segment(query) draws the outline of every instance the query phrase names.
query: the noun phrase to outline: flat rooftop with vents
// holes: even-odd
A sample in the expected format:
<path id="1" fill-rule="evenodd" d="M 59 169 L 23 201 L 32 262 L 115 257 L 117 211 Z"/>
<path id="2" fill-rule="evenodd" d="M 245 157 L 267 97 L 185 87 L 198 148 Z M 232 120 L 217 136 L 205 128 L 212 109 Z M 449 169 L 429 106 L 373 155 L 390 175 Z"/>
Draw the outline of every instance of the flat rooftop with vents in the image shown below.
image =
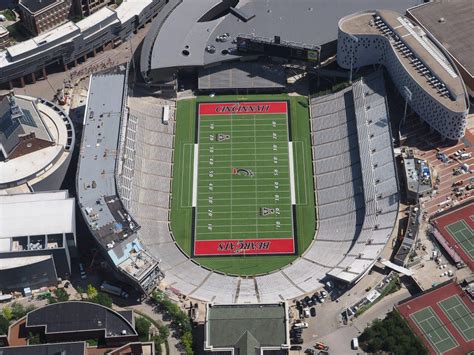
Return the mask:
<path id="1" fill-rule="evenodd" d="M 454 1 L 446 0 L 438 0 L 413 7 L 407 10 L 407 16 L 413 19 L 427 31 L 431 33 L 450 54 L 459 70 L 467 86 L 471 97 L 474 93 L 474 28 L 473 24 L 474 4 L 471 0 L 458 0 Z"/>

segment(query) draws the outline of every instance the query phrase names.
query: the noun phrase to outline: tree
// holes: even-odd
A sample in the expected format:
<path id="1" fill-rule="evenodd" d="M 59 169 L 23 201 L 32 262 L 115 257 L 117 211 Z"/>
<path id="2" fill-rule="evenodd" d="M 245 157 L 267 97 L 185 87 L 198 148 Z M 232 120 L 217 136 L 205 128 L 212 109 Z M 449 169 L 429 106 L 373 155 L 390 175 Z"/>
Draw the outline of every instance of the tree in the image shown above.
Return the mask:
<path id="1" fill-rule="evenodd" d="M 192 334 L 190 331 L 184 333 L 181 338 L 181 341 L 184 347 L 184 349 L 187 355 L 193 355 L 192 342 Z"/>
<path id="2" fill-rule="evenodd" d="M 0 335 L 6 335 L 8 332 L 9 324 L 9 320 L 5 317 L 2 315 L 0 315 Z"/>
<path id="3" fill-rule="evenodd" d="M 359 342 L 363 350 L 372 353 L 376 353 L 383 352 L 403 355 L 418 354 L 423 355 L 428 353 L 422 342 L 414 335 L 406 323 L 396 311 L 388 313 L 384 320 L 375 320 L 370 327 L 366 328 L 359 338 Z"/>
<path id="4" fill-rule="evenodd" d="M 90 301 L 104 306 L 110 308 L 112 307 L 112 302 L 113 304 L 111 297 L 106 294 L 102 292 L 98 292 L 96 296 L 94 298 L 90 299 Z"/>
<path id="5" fill-rule="evenodd" d="M 57 288 L 54 292 L 55 297 L 58 302 L 64 302 L 69 300 L 69 295 L 66 291 L 66 290 L 61 288 Z"/>
<path id="6" fill-rule="evenodd" d="M 12 309 L 10 307 L 6 306 L 5 306 L 2 311 L 3 315 L 8 321 L 12 320 L 13 316 Z"/>
<path id="7" fill-rule="evenodd" d="M 34 334 L 30 332 L 27 337 L 28 343 L 28 345 L 34 345 L 41 344 L 41 340 L 39 334 Z"/>
<path id="8" fill-rule="evenodd" d="M 15 302 L 11 305 L 12 314 L 12 318 L 15 319 L 19 319 L 23 317 L 26 313 L 25 314 L 25 310 L 22 304 Z"/>
<path id="9" fill-rule="evenodd" d="M 95 298 L 98 294 L 98 292 L 96 288 L 90 284 L 87 287 L 86 292 L 89 299 L 91 299 Z"/>
<path id="10" fill-rule="evenodd" d="M 141 341 L 148 341 L 149 339 L 149 335 L 151 324 L 152 323 L 145 318 L 143 317 L 138 317 L 136 318 L 135 319 L 135 328 L 138 334 Z"/>
<path id="11" fill-rule="evenodd" d="M 163 342 L 169 337 L 170 333 L 169 328 L 167 326 L 163 325 L 159 327 L 159 336 L 163 339 L 162 343 Z"/>
<path id="12" fill-rule="evenodd" d="M 85 291 L 81 286 L 77 286 L 76 289 L 77 292 L 80 296 L 82 300 L 82 296 Z"/>

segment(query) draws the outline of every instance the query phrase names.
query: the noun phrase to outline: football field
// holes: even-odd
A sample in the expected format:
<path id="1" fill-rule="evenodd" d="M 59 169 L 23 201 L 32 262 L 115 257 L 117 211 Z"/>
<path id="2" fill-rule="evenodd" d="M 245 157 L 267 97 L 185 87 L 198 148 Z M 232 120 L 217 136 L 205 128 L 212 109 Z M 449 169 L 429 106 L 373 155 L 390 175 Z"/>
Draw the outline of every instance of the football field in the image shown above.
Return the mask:
<path id="1" fill-rule="evenodd" d="M 284 95 L 202 96 L 195 99 L 178 101 L 173 164 L 171 223 L 172 236 L 181 250 L 196 262 L 205 267 L 228 274 L 247 275 L 261 274 L 283 267 L 301 255 L 311 243 L 315 235 L 316 215 L 312 174 L 312 161 L 307 98 L 300 96 L 290 96 Z"/>
<path id="2" fill-rule="evenodd" d="M 245 102 L 199 103 L 197 141 L 193 178 L 194 236 L 194 255 L 285 254 L 295 254 L 295 230 L 294 226 L 295 212 L 293 208 L 295 201 L 293 162 L 293 150 L 288 115 L 288 105 L 286 101 L 270 101 L 268 102 Z"/>

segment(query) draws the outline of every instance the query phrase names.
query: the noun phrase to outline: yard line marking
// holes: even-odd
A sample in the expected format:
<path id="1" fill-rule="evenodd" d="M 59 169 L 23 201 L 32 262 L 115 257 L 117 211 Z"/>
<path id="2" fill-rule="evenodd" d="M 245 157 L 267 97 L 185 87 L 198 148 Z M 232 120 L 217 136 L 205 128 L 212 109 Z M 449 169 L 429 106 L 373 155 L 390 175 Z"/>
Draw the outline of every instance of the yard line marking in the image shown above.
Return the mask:
<path id="1" fill-rule="evenodd" d="M 192 198 L 192 207 L 196 207 L 197 205 L 197 193 L 198 167 L 198 163 L 199 157 L 198 159 L 199 149 L 199 144 L 194 144 L 194 152 L 193 167 L 193 171 Z"/>
<path id="2" fill-rule="evenodd" d="M 290 183 L 290 188 L 291 204 L 294 205 L 296 204 L 295 190 L 294 175 L 294 171 L 293 166 L 294 168 L 293 155 L 293 143 L 289 141 L 288 144 L 288 148 L 289 160 L 288 165 L 289 163 L 289 169 L 290 177 L 289 175 Z"/>

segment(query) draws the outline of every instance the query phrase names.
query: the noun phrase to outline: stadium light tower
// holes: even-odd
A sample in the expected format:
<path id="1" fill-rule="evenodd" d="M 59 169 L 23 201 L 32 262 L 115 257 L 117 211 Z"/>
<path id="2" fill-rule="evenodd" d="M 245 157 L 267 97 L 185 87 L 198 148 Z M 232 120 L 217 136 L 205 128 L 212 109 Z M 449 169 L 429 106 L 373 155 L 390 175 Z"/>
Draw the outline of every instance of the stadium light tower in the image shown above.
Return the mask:
<path id="1" fill-rule="evenodd" d="M 355 49 L 354 50 L 355 46 L 353 42 L 352 49 L 352 51 L 350 67 L 350 83 L 352 83 L 353 68 L 353 64 Z M 349 34 L 349 35 L 354 42 L 356 43 L 360 40 L 357 37 L 351 34 Z"/>

